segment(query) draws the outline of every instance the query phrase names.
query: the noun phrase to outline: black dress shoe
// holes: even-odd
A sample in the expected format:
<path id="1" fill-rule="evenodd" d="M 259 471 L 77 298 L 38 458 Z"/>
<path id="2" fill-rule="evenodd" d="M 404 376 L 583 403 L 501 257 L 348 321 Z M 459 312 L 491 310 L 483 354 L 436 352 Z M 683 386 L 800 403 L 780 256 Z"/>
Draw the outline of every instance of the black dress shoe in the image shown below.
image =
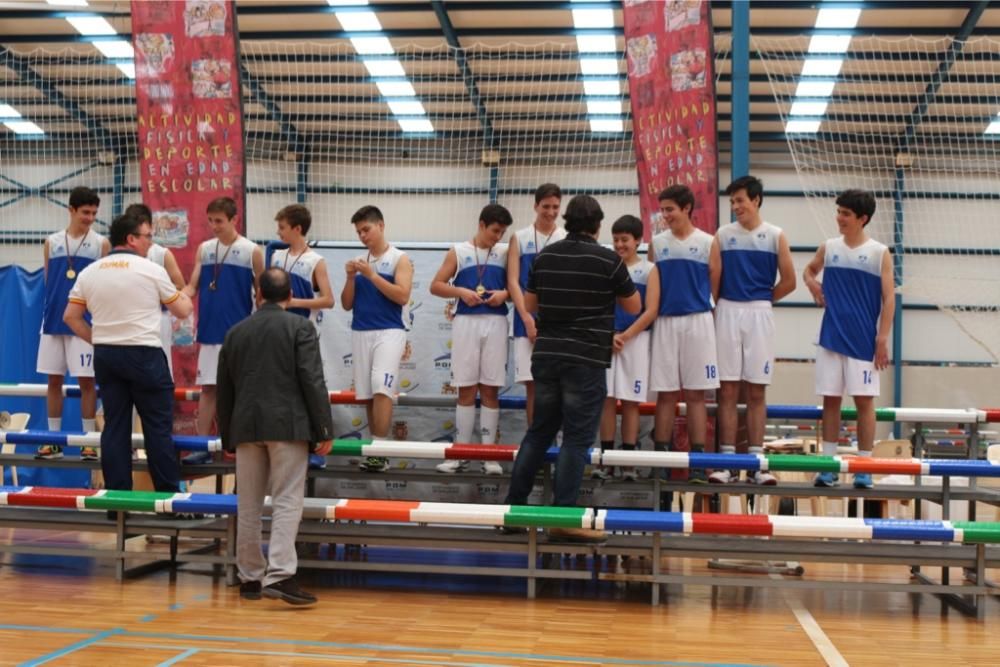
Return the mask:
<path id="1" fill-rule="evenodd" d="M 262 586 L 260 581 L 248 581 L 240 584 L 240 597 L 249 600 L 260 600 L 262 597 Z"/>
<path id="2" fill-rule="evenodd" d="M 300 589 L 293 576 L 262 588 L 262 596 L 272 599 L 280 599 L 292 605 L 307 605 L 317 603 L 317 597 Z"/>
<path id="3" fill-rule="evenodd" d="M 501 534 L 507 535 L 520 534 L 525 534 L 529 531 L 526 527 L 512 526 L 497 526 L 497 531 Z"/>

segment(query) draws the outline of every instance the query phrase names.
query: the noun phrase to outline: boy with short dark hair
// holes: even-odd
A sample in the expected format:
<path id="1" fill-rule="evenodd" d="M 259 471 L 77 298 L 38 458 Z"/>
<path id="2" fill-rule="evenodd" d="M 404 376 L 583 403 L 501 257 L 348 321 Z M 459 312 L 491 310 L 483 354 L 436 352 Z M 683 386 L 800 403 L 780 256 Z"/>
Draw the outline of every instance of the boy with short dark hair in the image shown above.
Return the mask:
<path id="1" fill-rule="evenodd" d="M 279 239 L 289 247 L 274 252 L 271 258 L 271 267 L 281 268 L 291 275 L 292 287 L 292 297 L 288 311 L 308 318 L 318 325 L 322 320 L 323 310 L 334 308 L 335 301 L 330 282 L 325 259 L 309 247 L 307 235 L 311 227 L 311 213 L 304 205 L 293 204 L 280 209 L 275 217 Z"/>
<path id="2" fill-rule="evenodd" d="M 879 372 L 889 365 L 888 343 L 895 307 L 895 290 L 892 261 L 887 247 L 869 237 L 866 228 L 876 208 L 875 197 L 869 192 L 852 188 L 843 192 L 836 200 L 836 217 L 841 236 L 827 240 L 804 270 L 803 278 L 815 301 L 824 311 L 817 348 L 816 369 L 816 393 L 823 396 L 823 453 L 829 456 L 836 455 L 840 427 L 842 395 L 847 392 L 853 399 L 857 410 L 859 455 L 870 456 L 873 447 L 876 422 L 874 400 L 879 394 Z M 815 485 L 827 487 L 837 485 L 836 473 L 822 473 L 816 476 Z M 871 474 L 857 473 L 853 481 L 855 488 L 872 488 Z M 824 277 L 822 283 L 818 278 L 821 271 Z"/>
<path id="3" fill-rule="evenodd" d="M 477 234 L 472 240 L 456 244 L 447 253 L 430 286 L 430 292 L 436 296 L 457 300 L 456 314 L 452 322 L 452 383 L 458 390 L 456 413 L 456 443 L 470 443 L 476 417 L 475 399 L 478 392 L 481 401 L 480 416 L 480 435 L 483 444 L 496 444 L 499 421 L 499 390 L 505 382 L 507 357 L 507 244 L 499 243 L 512 223 L 511 213 L 501 205 L 489 204 L 480 213 Z M 466 466 L 468 461 L 453 459 L 438 465 L 437 470 L 444 473 L 454 473 Z M 484 461 L 482 467 L 484 474 L 499 475 L 504 471 L 497 461 Z"/>

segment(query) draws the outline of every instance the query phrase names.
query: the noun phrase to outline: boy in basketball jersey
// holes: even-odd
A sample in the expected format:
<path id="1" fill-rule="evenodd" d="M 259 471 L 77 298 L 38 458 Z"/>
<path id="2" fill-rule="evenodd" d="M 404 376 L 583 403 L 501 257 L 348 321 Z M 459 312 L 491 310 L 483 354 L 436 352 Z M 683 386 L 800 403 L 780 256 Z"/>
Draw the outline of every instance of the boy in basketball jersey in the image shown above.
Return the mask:
<path id="1" fill-rule="evenodd" d="M 400 364 L 406 346 L 406 325 L 404 319 L 404 307 L 409 303 L 413 274 L 412 263 L 406 254 L 389 244 L 384 235 L 384 216 L 376 206 L 364 206 L 353 215 L 351 221 L 366 252 L 345 263 L 346 281 L 340 298 L 345 310 L 352 311 L 352 364 L 356 398 L 365 403 L 372 439 L 385 439 L 389 437 Z M 361 469 L 370 472 L 381 472 L 388 468 L 388 460 L 381 457 L 368 457 L 360 465 Z"/>
<path id="2" fill-rule="evenodd" d="M 619 304 L 615 305 L 613 348 L 610 368 L 606 372 L 607 395 L 602 412 L 599 434 L 601 451 L 614 449 L 617 420 L 617 401 L 622 404 L 621 433 L 623 450 L 636 450 L 639 427 L 639 404 L 644 400 L 649 390 L 650 352 L 650 328 L 656 317 L 656 307 L 659 297 L 659 281 L 656 266 L 636 253 L 644 235 L 642 221 L 634 215 L 624 215 L 613 223 L 612 232 L 614 250 L 624 263 L 628 272 L 640 295 L 643 310 L 637 315 L 627 313 Z M 631 466 L 620 469 L 623 481 L 635 481 L 638 476 L 635 468 Z M 609 479 L 611 475 L 606 467 L 593 467 L 591 477 L 597 479 Z"/>
<path id="3" fill-rule="evenodd" d="M 219 352 L 228 329 L 252 314 L 257 281 L 264 268 L 263 252 L 258 246 L 237 231 L 238 210 L 235 201 L 227 196 L 211 201 L 206 209 L 207 219 L 214 238 L 204 241 L 198 248 L 190 280 L 184 290 L 191 298 L 200 295 L 198 302 L 197 341 L 200 345 L 197 368 L 197 381 L 201 388 L 197 419 L 197 431 L 199 435 L 210 435 L 216 412 L 216 376 Z M 202 463 L 212 460 L 210 452 L 196 452 L 184 458 L 184 463 Z"/>
<path id="4" fill-rule="evenodd" d="M 499 420 L 499 390 L 505 383 L 507 356 L 507 244 L 499 243 L 512 223 L 511 213 L 501 205 L 491 204 L 483 208 L 479 216 L 478 231 L 471 241 L 459 243 L 449 250 L 430 286 L 431 293 L 442 298 L 457 300 L 456 314 L 452 321 L 452 385 L 458 389 L 455 443 L 471 443 L 476 416 L 475 398 L 478 392 L 481 401 L 480 416 L 480 436 L 483 444 L 496 444 Z M 455 459 L 439 464 L 437 470 L 443 473 L 453 473 L 465 467 L 469 462 Z M 504 471 L 497 461 L 483 461 L 482 470 L 485 474 L 500 475 Z"/>
<path id="5" fill-rule="evenodd" d="M 512 237 L 509 244 L 507 273 L 508 291 L 515 309 L 513 327 L 514 340 L 513 349 L 515 368 L 515 381 L 525 385 L 526 397 L 526 413 L 527 425 L 533 421 L 534 385 L 531 374 L 531 357 L 537 332 L 534 314 L 525 307 L 524 295 L 531 269 L 537 254 L 549 244 L 565 239 L 566 233 L 557 223 L 561 202 L 562 193 L 558 185 L 546 182 L 537 188 L 534 195 L 536 219 L 531 226 L 517 231 Z"/>
<path id="6" fill-rule="evenodd" d="M 836 200 L 837 210 L 836 217 L 841 236 L 829 239 L 819 247 L 816 254 L 804 270 L 803 278 L 817 305 L 824 308 L 817 349 L 816 368 L 816 393 L 823 396 L 823 453 L 829 456 L 836 455 L 840 427 L 842 397 L 845 392 L 853 398 L 857 411 L 858 441 L 860 456 L 871 456 L 876 424 L 874 400 L 879 394 L 879 372 L 889 365 L 888 343 L 895 307 L 895 291 L 892 260 L 887 247 L 868 236 L 866 228 L 877 207 L 873 193 L 852 188 L 843 192 Z M 820 473 L 815 480 L 815 486 L 829 487 L 837 485 L 838 477 L 835 473 Z M 872 479 L 869 473 L 854 474 L 853 484 L 857 488 L 872 488 Z M 817 279 L 822 271 L 822 282 Z"/>
<path id="7" fill-rule="evenodd" d="M 722 269 L 712 275 L 712 289 L 716 302 L 716 332 L 720 386 L 718 398 L 718 417 L 720 453 L 735 454 L 737 426 L 737 403 L 741 381 L 747 385 L 746 427 L 750 454 L 762 454 L 766 417 L 766 388 L 771 383 L 774 361 L 774 336 L 773 303 L 794 291 L 796 281 L 793 262 L 787 238 L 781 229 L 762 220 L 760 213 L 764 189 L 760 180 L 752 176 L 744 176 L 732 182 L 726 190 L 736 222 L 720 226 L 711 248 L 711 265 Z M 708 481 L 719 483 L 738 481 L 739 476 L 727 470 L 713 472 Z M 771 485 L 778 480 L 768 472 L 758 471 L 748 477 L 748 482 Z"/>
<path id="8" fill-rule="evenodd" d="M 95 432 L 96 397 L 93 363 L 93 347 L 75 334 L 62 320 L 69 294 L 80 272 L 87 266 L 110 252 L 109 240 L 91 230 L 101 201 L 95 190 L 80 186 L 71 190 L 68 202 L 69 224 L 66 229 L 49 235 L 43 245 L 44 267 L 43 271 L 45 294 L 41 332 L 36 365 L 37 373 L 47 374 L 47 400 L 48 430 L 62 431 L 63 391 L 64 378 L 67 371 L 78 380 L 81 392 L 80 405 L 83 431 Z M 43 445 L 37 449 L 35 459 L 57 459 L 63 456 L 61 446 Z M 98 460 L 97 449 L 84 446 L 81 450 L 81 459 Z"/>
<path id="9" fill-rule="evenodd" d="M 654 236 L 650 245 L 650 258 L 656 265 L 660 281 L 660 296 L 657 320 L 654 327 L 651 378 L 651 387 L 657 394 L 654 428 L 654 449 L 667 452 L 672 449 L 676 409 L 683 390 L 687 408 L 687 426 L 691 452 L 703 452 L 706 444 L 707 428 L 706 392 L 719 387 L 715 324 L 713 314 L 711 274 L 719 269 L 711 265 L 713 236 L 694 226 L 691 217 L 696 202 L 692 191 L 686 185 L 673 185 L 659 193 L 660 213 L 668 229 Z M 705 470 L 690 469 L 689 480 L 697 483 L 707 482 Z"/>

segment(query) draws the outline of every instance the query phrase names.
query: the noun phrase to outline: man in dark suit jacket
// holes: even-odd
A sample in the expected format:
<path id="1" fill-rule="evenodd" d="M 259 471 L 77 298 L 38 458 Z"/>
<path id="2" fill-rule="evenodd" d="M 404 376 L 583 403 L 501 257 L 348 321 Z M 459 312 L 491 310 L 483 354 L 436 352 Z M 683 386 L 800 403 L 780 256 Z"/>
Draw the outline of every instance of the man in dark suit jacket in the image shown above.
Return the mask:
<path id="1" fill-rule="evenodd" d="M 219 356 L 217 384 L 219 429 L 224 449 L 238 452 L 236 471 L 238 498 L 237 561 L 243 599 L 260 599 L 261 595 L 295 604 L 312 604 L 317 598 L 299 588 L 294 578 L 297 567 L 295 543 L 302 514 L 304 490 L 310 446 L 321 456 L 330 453 L 334 428 L 314 323 L 285 311 L 291 298 L 290 276 L 280 268 L 271 268 L 260 276 L 260 292 L 265 302 L 257 312 L 228 331 Z M 261 545 L 261 512 L 268 488 L 272 497 L 271 534 L 267 561 L 263 557 Z"/>

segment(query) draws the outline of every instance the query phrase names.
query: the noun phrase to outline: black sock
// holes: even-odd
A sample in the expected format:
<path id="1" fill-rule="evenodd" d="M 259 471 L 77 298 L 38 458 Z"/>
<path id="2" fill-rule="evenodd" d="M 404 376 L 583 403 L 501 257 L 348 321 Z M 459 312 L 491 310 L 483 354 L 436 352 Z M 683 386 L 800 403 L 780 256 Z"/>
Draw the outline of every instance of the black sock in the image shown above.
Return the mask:
<path id="1" fill-rule="evenodd" d="M 668 441 L 654 441 L 654 451 L 672 451 L 672 442 L 668 440 Z"/>
<path id="2" fill-rule="evenodd" d="M 614 440 L 609 441 L 605 441 L 601 440 L 600 443 L 600 447 L 601 451 L 612 450 L 614 449 Z"/>
<path id="3" fill-rule="evenodd" d="M 705 446 L 702 444 L 691 444 L 690 449 L 691 452 L 696 452 L 703 453 L 705 450 Z"/>
<path id="4" fill-rule="evenodd" d="M 622 443 L 622 449 L 632 451 L 630 450 L 635 450 L 636 446 L 633 444 Z"/>

